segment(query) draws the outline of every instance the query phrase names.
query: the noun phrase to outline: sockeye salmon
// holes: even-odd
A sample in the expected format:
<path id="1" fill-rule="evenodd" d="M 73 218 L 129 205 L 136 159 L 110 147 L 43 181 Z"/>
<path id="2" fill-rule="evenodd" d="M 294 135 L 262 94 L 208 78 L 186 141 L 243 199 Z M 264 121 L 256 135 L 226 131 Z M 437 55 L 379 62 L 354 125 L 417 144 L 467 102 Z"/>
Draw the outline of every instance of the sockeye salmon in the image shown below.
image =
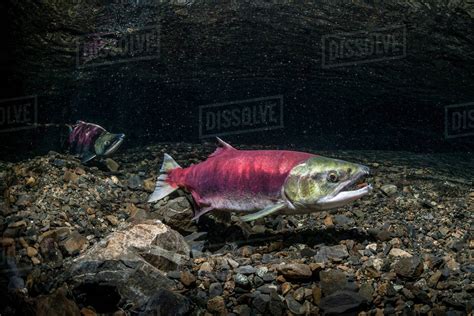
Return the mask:
<path id="1" fill-rule="evenodd" d="M 69 135 L 67 141 L 68 150 L 73 154 L 78 156 L 81 160 L 82 163 L 86 163 L 96 157 L 103 157 L 112 155 L 120 146 L 125 138 L 125 134 L 114 134 L 107 131 L 102 127 L 96 124 L 84 122 L 85 121 L 77 121 L 75 125 L 69 126 Z"/>
<path id="2" fill-rule="evenodd" d="M 219 210 L 248 213 L 240 218 L 244 221 L 251 221 L 272 214 L 303 214 L 340 207 L 365 195 L 372 190 L 372 186 L 361 182 L 369 173 L 369 167 L 341 160 L 324 157 L 309 153 L 283 150 L 238 150 L 218 138 L 220 147 L 203 162 L 183 169 L 169 155 L 165 154 L 155 190 L 149 198 L 150 203 L 161 199 L 180 188 L 190 192 L 198 208 L 194 215 L 194 220 L 211 210 Z"/>

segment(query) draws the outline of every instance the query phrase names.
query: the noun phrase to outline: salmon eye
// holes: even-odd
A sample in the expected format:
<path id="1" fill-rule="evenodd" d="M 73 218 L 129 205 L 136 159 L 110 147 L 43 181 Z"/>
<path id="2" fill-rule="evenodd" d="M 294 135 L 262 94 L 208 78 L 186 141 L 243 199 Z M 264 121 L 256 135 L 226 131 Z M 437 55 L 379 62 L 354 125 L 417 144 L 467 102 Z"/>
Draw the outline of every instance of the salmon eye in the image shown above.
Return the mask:
<path id="1" fill-rule="evenodd" d="M 107 140 L 105 143 L 106 146 L 109 146 L 110 144 L 109 140 L 108 142 Z"/>
<path id="2" fill-rule="evenodd" d="M 327 176 L 327 180 L 334 183 L 338 181 L 338 176 L 336 172 L 334 171 L 330 171 Z"/>

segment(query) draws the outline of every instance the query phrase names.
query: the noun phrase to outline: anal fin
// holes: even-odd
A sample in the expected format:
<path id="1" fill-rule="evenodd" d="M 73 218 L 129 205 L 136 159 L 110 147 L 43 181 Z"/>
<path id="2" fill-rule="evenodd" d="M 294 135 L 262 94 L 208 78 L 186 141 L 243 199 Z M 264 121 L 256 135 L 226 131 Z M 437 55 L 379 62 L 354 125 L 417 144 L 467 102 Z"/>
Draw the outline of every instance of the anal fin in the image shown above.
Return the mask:
<path id="1" fill-rule="evenodd" d="M 286 204 L 282 203 L 279 204 L 271 205 L 259 211 L 240 217 L 241 221 L 247 222 L 255 220 L 269 215 L 274 213 L 286 207 Z"/>

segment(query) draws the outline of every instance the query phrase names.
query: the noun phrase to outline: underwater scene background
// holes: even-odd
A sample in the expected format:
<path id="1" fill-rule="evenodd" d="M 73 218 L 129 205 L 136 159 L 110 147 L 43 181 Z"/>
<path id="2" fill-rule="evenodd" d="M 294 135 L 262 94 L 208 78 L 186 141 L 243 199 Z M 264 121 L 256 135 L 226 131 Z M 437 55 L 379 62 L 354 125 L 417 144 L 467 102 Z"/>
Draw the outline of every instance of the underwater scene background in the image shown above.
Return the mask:
<path id="1" fill-rule="evenodd" d="M 107 314 L 128 315 L 310 315 L 327 314 L 368 315 L 417 314 L 426 315 L 472 315 L 473 298 L 474 122 L 474 3 L 468 0 L 413 1 L 353 0 L 222 0 L 7 0 L 0 3 L 2 44 L 0 67 L 3 79 L 0 91 L 0 213 L 1 248 L 0 315 L 84 315 Z M 156 202 L 148 203 L 167 153 L 183 168 L 203 162 L 216 149 L 216 136 L 240 150 L 295 150 L 353 162 L 371 168 L 366 181 L 374 191 L 346 206 L 302 215 L 273 214 L 246 223 L 232 212 L 210 212 L 193 222 L 199 200 L 187 190 L 179 190 Z M 79 121 L 89 122 L 94 130 L 111 132 L 92 153 L 72 139 L 69 128 Z"/>

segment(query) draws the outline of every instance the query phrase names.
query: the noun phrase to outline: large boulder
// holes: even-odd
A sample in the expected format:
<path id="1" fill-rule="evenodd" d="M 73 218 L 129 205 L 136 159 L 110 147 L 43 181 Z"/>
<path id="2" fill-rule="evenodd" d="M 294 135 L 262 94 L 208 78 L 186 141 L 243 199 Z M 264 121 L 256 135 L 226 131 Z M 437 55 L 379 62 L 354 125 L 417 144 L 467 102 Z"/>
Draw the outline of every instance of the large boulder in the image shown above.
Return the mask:
<path id="1" fill-rule="evenodd" d="M 156 220 L 149 220 L 113 233 L 75 259 L 72 265 L 62 279 L 71 285 L 79 305 L 92 306 L 100 313 L 111 313 L 120 308 L 127 307 L 137 311 L 149 311 L 154 307 L 157 311 L 161 308 L 167 309 L 174 304 L 185 304 L 181 311 L 188 311 L 189 300 L 179 294 L 173 293 L 174 282 L 165 276 L 164 271 L 175 270 L 189 260 L 189 247 L 182 236 L 160 221 Z M 163 290 L 167 299 L 161 302 L 167 306 L 163 307 L 157 303 L 150 305 L 148 300 L 160 290 Z"/>

